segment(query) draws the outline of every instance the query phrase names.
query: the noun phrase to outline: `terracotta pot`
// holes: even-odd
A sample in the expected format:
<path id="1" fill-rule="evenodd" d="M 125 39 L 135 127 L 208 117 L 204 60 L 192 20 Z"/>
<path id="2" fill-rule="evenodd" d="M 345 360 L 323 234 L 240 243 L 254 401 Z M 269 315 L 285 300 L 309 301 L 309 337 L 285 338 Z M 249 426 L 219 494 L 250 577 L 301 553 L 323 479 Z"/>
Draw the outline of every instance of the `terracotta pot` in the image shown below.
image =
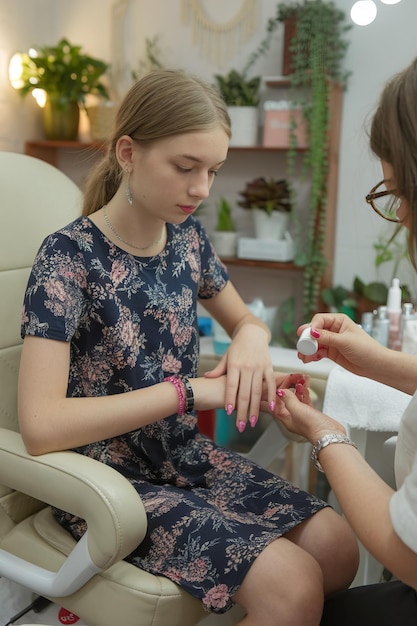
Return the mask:
<path id="1" fill-rule="evenodd" d="M 64 102 L 48 98 L 43 111 L 43 122 L 45 137 L 49 140 L 76 140 L 78 136 L 79 118 L 80 115 L 78 102 L 74 101 Z"/>

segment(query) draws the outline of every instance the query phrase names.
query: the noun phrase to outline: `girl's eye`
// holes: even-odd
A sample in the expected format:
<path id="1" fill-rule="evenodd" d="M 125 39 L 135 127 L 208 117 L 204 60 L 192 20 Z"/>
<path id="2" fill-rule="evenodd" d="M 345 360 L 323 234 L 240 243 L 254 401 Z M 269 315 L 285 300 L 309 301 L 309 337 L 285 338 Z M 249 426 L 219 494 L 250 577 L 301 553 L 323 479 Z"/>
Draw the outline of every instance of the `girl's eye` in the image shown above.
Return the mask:
<path id="1" fill-rule="evenodd" d="M 188 173 L 188 172 L 192 171 L 192 168 L 188 168 L 180 166 L 177 166 L 177 168 L 180 172 L 184 173 Z"/>
<path id="2" fill-rule="evenodd" d="M 217 170 L 212 170 L 208 173 L 211 173 L 209 174 L 215 177 L 219 174 L 219 171 Z"/>

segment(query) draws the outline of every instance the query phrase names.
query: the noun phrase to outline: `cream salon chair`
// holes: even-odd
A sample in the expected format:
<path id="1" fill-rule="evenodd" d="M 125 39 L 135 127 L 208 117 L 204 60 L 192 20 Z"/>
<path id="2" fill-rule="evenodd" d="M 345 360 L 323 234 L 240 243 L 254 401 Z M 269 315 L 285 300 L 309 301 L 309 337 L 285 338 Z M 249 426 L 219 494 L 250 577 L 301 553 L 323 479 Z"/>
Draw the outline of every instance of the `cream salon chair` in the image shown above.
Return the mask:
<path id="1" fill-rule="evenodd" d="M 20 154 L 0 152 L 0 291 L 1 295 L 0 318 L 0 574 L 75 613 L 90 626 L 193 626 L 206 614 L 200 602 L 184 592 L 168 579 L 149 574 L 122 560 L 142 541 L 146 531 L 146 515 L 137 493 L 124 477 L 112 469 L 87 457 L 69 451 L 32 456 L 27 453 L 18 430 L 16 399 L 18 371 L 21 346 L 20 331 L 20 315 L 27 278 L 36 252 L 45 236 L 78 216 L 81 209 L 81 193 L 78 187 L 59 170 L 40 160 Z M 88 532 L 78 544 L 53 520 L 49 505 L 54 505 L 88 520 Z"/>

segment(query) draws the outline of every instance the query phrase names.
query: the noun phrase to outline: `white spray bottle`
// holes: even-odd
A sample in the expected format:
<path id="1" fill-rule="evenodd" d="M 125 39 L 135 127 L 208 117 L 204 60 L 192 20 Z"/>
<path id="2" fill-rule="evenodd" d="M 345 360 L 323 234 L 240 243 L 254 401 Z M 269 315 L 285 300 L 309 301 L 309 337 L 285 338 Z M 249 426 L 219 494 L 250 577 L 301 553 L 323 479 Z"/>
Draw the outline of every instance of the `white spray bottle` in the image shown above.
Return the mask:
<path id="1" fill-rule="evenodd" d="M 401 350 L 402 345 L 401 332 L 401 324 L 402 312 L 401 299 L 402 295 L 398 278 L 393 278 L 391 287 L 389 289 L 387 303 L 387 312 L 390 324 L 389 330 L 388 347 L 395 350 Z"/>

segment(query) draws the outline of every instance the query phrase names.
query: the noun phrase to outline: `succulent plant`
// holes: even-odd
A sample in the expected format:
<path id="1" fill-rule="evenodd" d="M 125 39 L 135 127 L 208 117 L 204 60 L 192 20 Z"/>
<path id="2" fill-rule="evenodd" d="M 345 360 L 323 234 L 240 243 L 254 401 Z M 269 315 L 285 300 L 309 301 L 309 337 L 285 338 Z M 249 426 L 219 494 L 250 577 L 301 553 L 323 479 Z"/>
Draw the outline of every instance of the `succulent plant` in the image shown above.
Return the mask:
<path id="1" fill-rule="evenodd" d="M 259 97 L 260 75 L 252 78 L 247 78 L 246 74 L 237 72 L 233 68 L 227 75 L 215 75 L 216 84 L 223 98 L 228 106 L 257 106 L 259 102 Z"/>
<path id="2" fill-rule="evenodd" d="M 256 208 L 264 210 L 270 215 L 272 211 L 291 212 L 292 208 L 291 199 L 291 189 L 288 181 L 284 179 L 279 179 L 259 177 L 247 183 L 244 191 L 238 192 L 244 199 L 237 202 L 240 207 L 249 209 Z"/>

